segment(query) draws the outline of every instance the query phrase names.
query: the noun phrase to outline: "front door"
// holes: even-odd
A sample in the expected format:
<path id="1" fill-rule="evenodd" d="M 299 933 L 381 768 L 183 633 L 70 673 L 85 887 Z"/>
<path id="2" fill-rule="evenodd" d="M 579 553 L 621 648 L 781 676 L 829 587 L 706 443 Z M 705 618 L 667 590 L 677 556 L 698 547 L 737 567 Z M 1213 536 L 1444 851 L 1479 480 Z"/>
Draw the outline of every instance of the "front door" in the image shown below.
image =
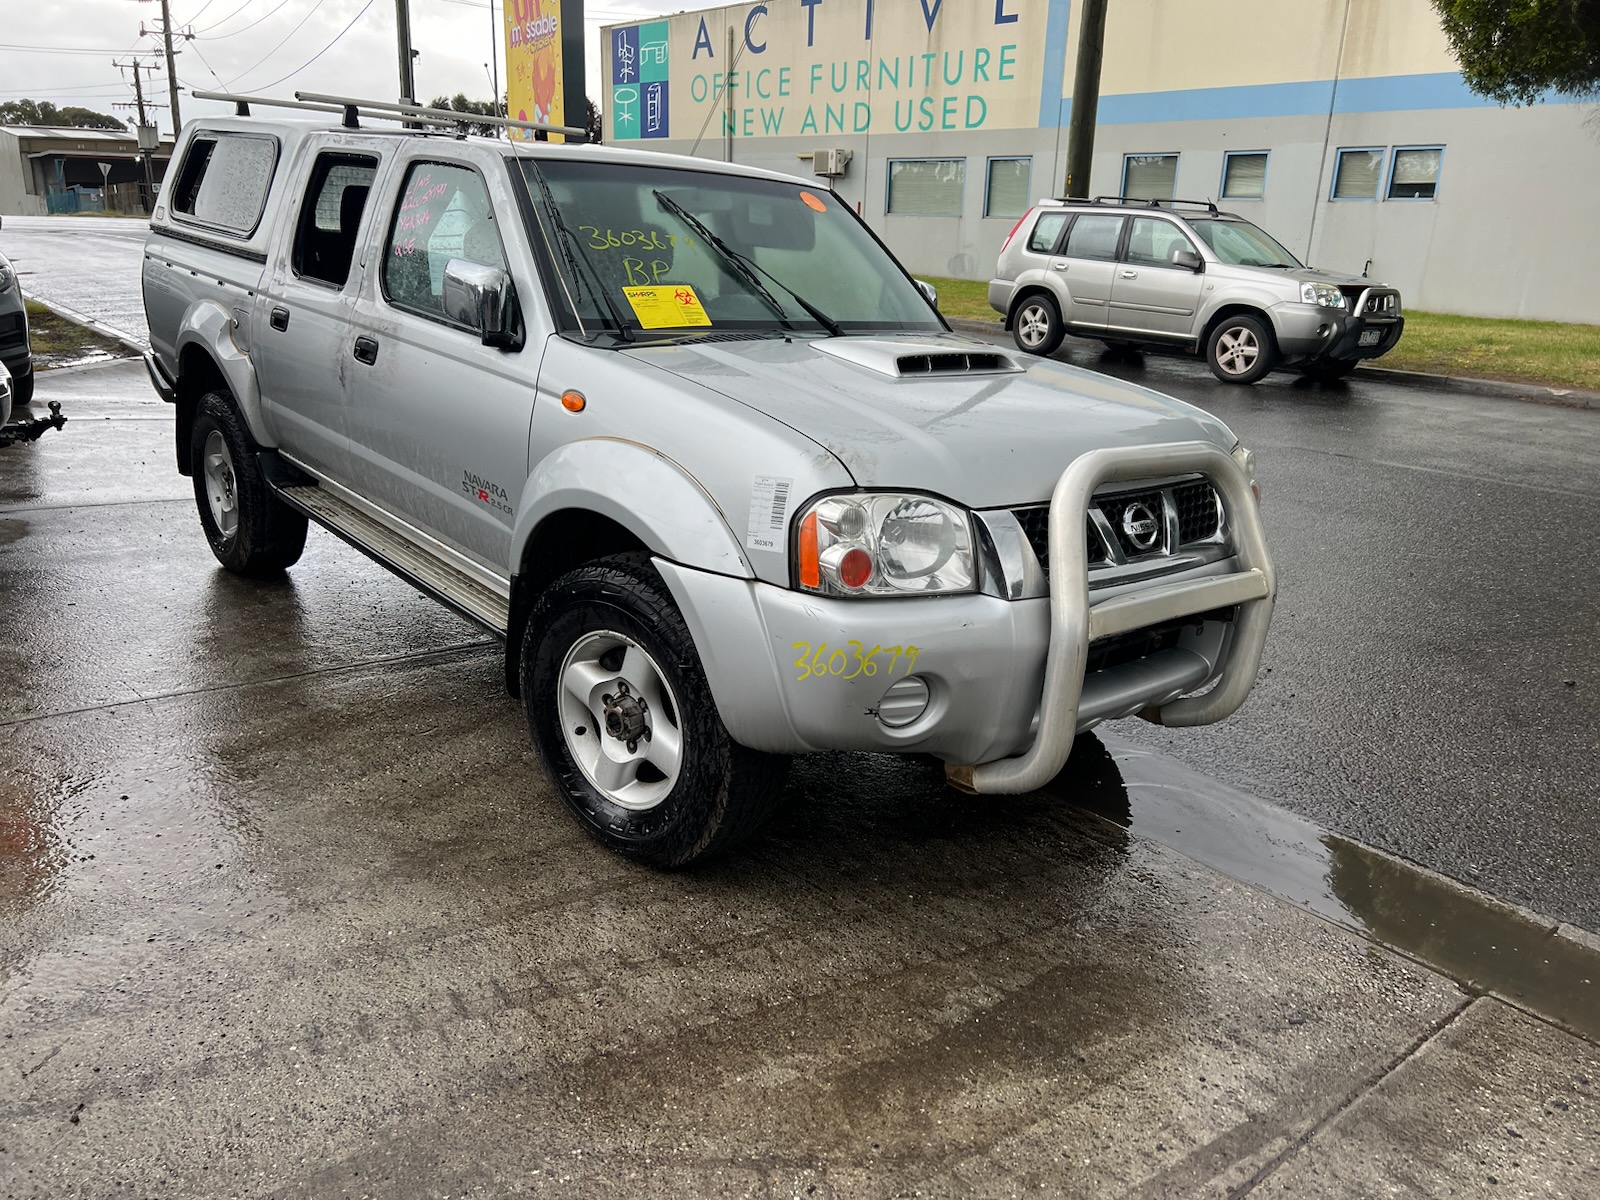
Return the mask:
<path id="1" fill-rule="evenodd" d="M 319 471 L 339 479 L 347 468 L 344 412 L 348 399 L 346 372 L 330 371 L 348 337 L 350 311 L 361 274 L 352 268 L 369 206 L 367 200 L 380 161 L 379 154 L 343 150 L 318 153 L 311 162 L 300 192 L 300 205 L 295 223 L 279 233 L 251 317 L 250 340 L 264 352 L 253 355 L 264 413 L 282 448 L 294 458 Z"/>
<path id="2" fill-rule="evenodd" d="M 1123 257 L 1117 268 L 1111 300 L 1109 327 L 1170 338 L 1193 337 L 1195 316 L 1199 306 L 1204 275 L 1173 263 L 1172 254 L 1183 249 L 1198 254 L 1193 242 L 1176 223 L 1160 217 L 1133 216 Z"/>
<path id="3" fill-rule="evenodd" d="M 1052 268 L 1071 297 L 1070 310 L 1062 314 L 1068 325 L 1082 328 L 1101 329 L 1106 326 L 1116 267 L 1117 251 L 1124 219 L 1121 215 L 1083 214 L 1075 219 L 1061 252 L 1052 262 Z"/>
<path id="4" fill-rule="evenodd" d="M 471 162 L 419 157 L 398 170 L 381 212 L 387 228 L 359 303 L 352 337 L 341 349 L 355 385 L 349 420 L 351 471 L 357 490 L 382 508 L 500 574 L 508 574 L 512 528 L 526 477 L 538 349 L 508 351 L 483 345 L 479 334 L 447 316 L 443 302 L 443 276 L 452 259 L 506 269 L 509 209 L 497 210 L 483 176 Z"/>

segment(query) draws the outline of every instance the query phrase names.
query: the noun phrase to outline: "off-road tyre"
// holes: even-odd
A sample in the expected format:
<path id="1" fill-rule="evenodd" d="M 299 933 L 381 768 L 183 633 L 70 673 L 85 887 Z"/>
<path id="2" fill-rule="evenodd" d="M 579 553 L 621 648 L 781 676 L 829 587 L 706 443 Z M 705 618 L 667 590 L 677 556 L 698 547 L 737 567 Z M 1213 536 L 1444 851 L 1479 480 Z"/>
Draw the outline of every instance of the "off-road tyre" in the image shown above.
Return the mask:
<path id="1" fill-rule="evenodd" d="M 1253 384 L 1268 374 L 1276 365 L 1278 354 L 1274 337 L 1266 322 L 1256 317 L 1240 314 L 1221 319 L 1212 331 L 1206 345 L 1206 362 L 1215 377 L 1225 383 L 1243 385 Z"/>
<path id="2" fill-rule="evenodd" d="M 531 738 L 570 811 L 589 834 L 619 855 L 658 868 L 682 868 L 726 852 L 755 834 L 777 805 L 787 774 L 789 758 L 751 750 L 734 741 L 721 720 L 690 632 L 660 577 L 643 554 L 599 559 L 557 578 L 538 599 L 528 621 L 520 649 L 520 682 Z M 641 810 L 615 802 L 593 782 L 579 762 L 562 726 L 563 668 L 591 637 L 613 635 L 629 640 L 645 651 L 670 690 L 670 702 L 652 720 L 670 714 L 680 735 L 681 760 L 669 792 L 652 807 Z"/>
<path id="3" fill-rule="evenodd" d="M 1041 291 L 1026 296 L 1015 308 L 1012 319 L 1012 331 L 1015 344 L 1026 353 L 1047 357 L 1058 349 L 1065 335 L 1065 326 L 1059 309 L 1052 297 Z"/>
<path id="4" fill-rule="evenodd" d="M 256 456 L 256 446 L 228 394 L 214 390 L 204 395 L 197 406 L 190 439 L 190 466 L 199 517 L 213 554 L 225 569 L 242 576 L 256 578 L 276 576 L 298 561 L 304 549 L 308 528 L 307 518 L 278 499 L 261 473 Z M 211 494 L 218 486 L 216 463 L 208 472 L 208 459 L 218 454 L 224 455 L 224 484 L 218 496 Z M 225 531 L 219 507 L 232 502 L 234 527 Z"/>

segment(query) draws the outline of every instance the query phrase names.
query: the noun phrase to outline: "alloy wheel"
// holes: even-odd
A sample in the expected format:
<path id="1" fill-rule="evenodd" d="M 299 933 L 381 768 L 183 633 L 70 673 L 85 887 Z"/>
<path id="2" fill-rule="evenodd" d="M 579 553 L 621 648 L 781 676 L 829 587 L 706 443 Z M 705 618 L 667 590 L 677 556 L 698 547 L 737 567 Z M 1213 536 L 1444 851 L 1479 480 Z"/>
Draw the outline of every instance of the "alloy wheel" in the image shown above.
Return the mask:
<path id="1" fill-rule="evenodd" d="M 634 812 L 654 808 L 669 796 L 681 773 L 683 758 L 681 712 L 671 686 L 655 659 L 635 640 L 613 631 L 595 631 L 582 636 L 568 651 L 561 666 L 558 704 L 563 738 L 571 755 L 591 784 L 611 802 Z"/>

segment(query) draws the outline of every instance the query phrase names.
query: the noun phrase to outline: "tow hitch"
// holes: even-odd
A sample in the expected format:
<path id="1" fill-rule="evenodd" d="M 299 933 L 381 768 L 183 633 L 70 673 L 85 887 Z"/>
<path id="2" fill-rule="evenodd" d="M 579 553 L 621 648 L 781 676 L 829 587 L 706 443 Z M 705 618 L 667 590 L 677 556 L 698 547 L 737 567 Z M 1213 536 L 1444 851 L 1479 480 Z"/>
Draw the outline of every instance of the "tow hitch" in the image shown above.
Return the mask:
<path id="1" fill-rule="evenodd" d="M 48 431 L 62 429 L 68 418 L 62 415 L 60 401 L 50 401 L 48 406 L 50 415 L 30 420 L 13 422 L 0 428 L 0 449 L 19 442 L 31 442 L 36 440 Z"/>

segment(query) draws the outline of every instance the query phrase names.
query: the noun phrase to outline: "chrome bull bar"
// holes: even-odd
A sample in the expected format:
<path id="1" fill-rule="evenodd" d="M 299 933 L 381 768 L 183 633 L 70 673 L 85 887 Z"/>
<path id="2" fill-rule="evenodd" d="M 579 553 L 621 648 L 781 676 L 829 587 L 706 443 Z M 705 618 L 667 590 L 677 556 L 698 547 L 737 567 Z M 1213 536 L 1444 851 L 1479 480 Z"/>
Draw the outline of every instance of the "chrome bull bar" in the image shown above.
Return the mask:
<path id="1" fill-rule="evenodd" d="M 1060 772 L 1072 750 L 1090 643 L 1095 640 L 1214 609 L 1238 606 L 1239 616 L 1226 649 L 1217 685 L 1202 695 L 1177 698 L 1139 715 L 1168 727 L 1198 725 L 1221 721 L 1239 708 L 1255 684 L 1275 598 L 1275 573 L 1266 547 L 1257 506 L 1243 462 L 1211 444 L 1192 442 L 1146 447 L 1099 449 L 1080 456 L 1061 475 L 1050 499 L 1049 530 L 1051 637 L 1046 663 L 1037 736 L 1028 750 L 1018 756 L 975 765 L 946 765 L 951 784 L 977 793 L 1016 794 L 1040 788 Z M 1239 570 L 1224 576 L 1162 583 L 1091 605 L 1086 569 L 1066 570 L 1064 565 L 1087 563 L 1085 514 L 1095 491 L 1105 483 L 1200 471 L 1219 492 L 1226 512 Z"/>

